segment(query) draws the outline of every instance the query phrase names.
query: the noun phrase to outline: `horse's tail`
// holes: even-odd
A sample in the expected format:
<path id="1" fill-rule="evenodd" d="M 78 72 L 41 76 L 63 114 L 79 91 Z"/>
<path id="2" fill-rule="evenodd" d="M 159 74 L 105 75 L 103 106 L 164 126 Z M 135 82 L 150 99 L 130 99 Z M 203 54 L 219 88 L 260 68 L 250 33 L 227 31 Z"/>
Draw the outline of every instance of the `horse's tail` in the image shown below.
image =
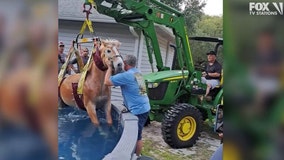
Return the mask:
<path id="1" fill-rule="evenodd" d="M 68 106 L 62 99 L 62 98 L 58 96 L 58 106 L 59 108 L 63 108 Z"/>
<path id="2" fill-rule="evenodd" d="M 96 99 L 96 103 L 94 104 L 96 104 L 96 108 L 99 109 L 103 107 L 105 107 L 106 104 L 108 100 L 108 96 L 100 96 Z"/>
<path id="3" fill-rule="evenodd" d="M 58 107 L 61 108 L 69 106 L 63 101 L 63 100 L 60 93 L 60 89 L 61 85 L 66 78 L 67 77 L 64 77 L 58 87 Z"/>

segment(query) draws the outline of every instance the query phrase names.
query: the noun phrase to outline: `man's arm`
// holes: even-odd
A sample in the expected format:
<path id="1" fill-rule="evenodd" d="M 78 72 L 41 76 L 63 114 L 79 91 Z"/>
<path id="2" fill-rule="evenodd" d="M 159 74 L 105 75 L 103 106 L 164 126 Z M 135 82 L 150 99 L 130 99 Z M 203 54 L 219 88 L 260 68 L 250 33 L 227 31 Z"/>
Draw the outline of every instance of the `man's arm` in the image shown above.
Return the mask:
<path id="1" fill-rule="evenodd" d="M 205 77 L 206 77 L 206 75 L 210 76 L 211 77 L 220 77 L 221 74 L 217 72 L 212 73 L 206 72 L 202 72 L 202 76 Z"/>
<path id="2" fill-rule="evenodd" d="M 113 86 L 113 84 L 111 80 L 110 81 L 110 77 L 112 74 L 112 67 L 109 66 L 106 73 L 104 83 L 106 86 Z"/>
<path id="3" fill-rule="evenodd" d="M 218 64 L 218 65 L 215 66 L 215 72 L 213 73 L 209 73 L 207 74 L 211 77 L 220 77 L 221 76 L 222 66 Z"/>
<path id="4" fill-rule="evenodd" d="M 77 63 L 77 58 L 72 59 L 69 63 L 69 64 L 73 64 Z"/>
<path id="5" fill-rule="evenodd" d="M 207 74 L 211 77 L 219 77 L 221 74 L 217 72 L 213 73 L 209 73 Z"/>

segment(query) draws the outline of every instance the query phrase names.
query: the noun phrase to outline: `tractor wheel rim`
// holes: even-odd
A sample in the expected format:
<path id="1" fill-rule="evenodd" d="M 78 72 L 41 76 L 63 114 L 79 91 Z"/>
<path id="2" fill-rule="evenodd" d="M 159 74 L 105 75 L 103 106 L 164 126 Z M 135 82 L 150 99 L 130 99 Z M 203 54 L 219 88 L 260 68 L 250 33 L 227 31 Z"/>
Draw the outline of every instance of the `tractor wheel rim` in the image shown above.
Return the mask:
<path id="1" fill-rule="evenodd" d="M 177 134 L 179 139 L 183 141 L 187 141 L 192 138 L 196 131 L 196 122 L 194 118 L 190 116 L 187 116 L 180 120 L 180 121 L 177 128 Z"/>

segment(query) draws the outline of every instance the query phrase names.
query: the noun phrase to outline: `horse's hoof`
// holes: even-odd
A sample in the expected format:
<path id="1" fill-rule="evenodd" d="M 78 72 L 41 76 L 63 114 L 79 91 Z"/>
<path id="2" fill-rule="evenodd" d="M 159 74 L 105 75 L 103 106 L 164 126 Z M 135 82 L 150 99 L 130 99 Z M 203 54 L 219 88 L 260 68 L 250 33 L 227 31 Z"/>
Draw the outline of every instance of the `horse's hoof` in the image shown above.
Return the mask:
<path id="1" fill-rule="evenodd" d="M 106 138 L 107 136 L 108 138 L 108 133 L 103 130 L 101 126 L 99 126 L 98 129 L 100 135 Z"/>
<path id="2" fill-rule="evenodd" d="M 111 126 L 111 128 L 112 132 L 117 133 L 118 131 L 118 129 L 113 126 Z"/>
<path id="3" fill-rule="evenodd" d="M 107 122 L 108 126 L 112 126 L 114 124 L 111 122 Z"/>
<path id="4" fill-rule="evenodd" d="M 101 126 L 100 125 L 99 122 L 93 122 L 93 124 L 97 127 Z"/>
<path id="5" fill-rule="evenodd" d="M 110 126 L 112 126 L 113 123 L 112 120 L 107 120 L 107 124 Z"/>

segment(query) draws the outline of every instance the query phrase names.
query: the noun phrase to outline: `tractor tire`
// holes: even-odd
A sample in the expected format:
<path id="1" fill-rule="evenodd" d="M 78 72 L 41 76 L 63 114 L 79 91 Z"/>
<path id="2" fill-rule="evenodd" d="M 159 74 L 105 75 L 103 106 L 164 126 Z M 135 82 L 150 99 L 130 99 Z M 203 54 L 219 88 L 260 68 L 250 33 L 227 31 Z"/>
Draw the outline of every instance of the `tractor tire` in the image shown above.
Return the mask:
<path id="1" fill-rule="evenodd" d="M 173 106 L 166 112 L 164 118 L 162 122 L 162 132 L 163 138 L 166 143 L 173 148 L 184 148 L 191 147 L 195 144 L 198 139 L 200 135 L 202 122 L 202 115 L 199 110 L 195 107 L 186 103 L 181 103 Z"/>

